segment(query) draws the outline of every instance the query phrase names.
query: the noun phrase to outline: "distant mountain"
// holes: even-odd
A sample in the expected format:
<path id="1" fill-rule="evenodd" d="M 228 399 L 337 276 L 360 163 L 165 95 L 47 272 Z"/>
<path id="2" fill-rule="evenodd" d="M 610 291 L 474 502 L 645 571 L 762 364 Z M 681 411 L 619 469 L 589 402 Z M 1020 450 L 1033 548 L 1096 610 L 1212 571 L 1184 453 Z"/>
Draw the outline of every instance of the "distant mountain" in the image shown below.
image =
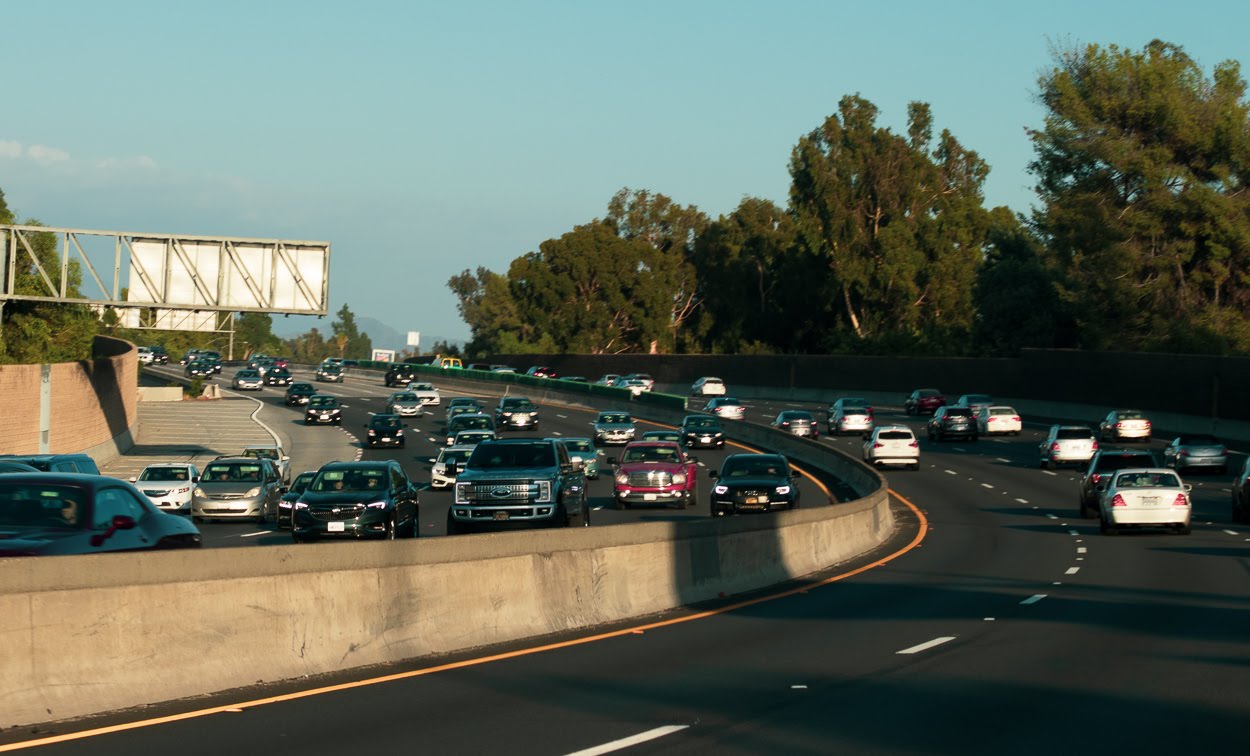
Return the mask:
<path id="1" fill-rule="evenodd" d="M 357 328 L 363 333 L 368 334 L 375 348 L 390 349 L 400 352 L 407 348 L 407 332 L 396 329 L 374 318 L 366 316 L 356 316 Z M 332 331 L 333 318 L 317 318 L 308 316 L 273 317 L 272 332 L 281 339 L 289 339 L 305 333 L 315 328 L 327 337 Z M 437 342 L 444 341 L 462 347 L 464 341 L 440 336 L 421 333 L 421 347 L 426 351 Z"/>

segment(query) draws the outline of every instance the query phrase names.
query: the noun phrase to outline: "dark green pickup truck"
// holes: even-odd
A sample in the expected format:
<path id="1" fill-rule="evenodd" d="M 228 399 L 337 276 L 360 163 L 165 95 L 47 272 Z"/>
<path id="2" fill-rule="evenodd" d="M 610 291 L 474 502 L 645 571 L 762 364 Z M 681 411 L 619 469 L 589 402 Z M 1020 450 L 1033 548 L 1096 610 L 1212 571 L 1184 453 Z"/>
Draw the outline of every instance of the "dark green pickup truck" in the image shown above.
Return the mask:
<path id="1" fill-rule="evenodd" d="M 451 535 L 508 527 L 567 527 L 573 523 L 588 527 L 590 519 L 586 480 L 579 460 L 571 459 L 565 446 L 552 439 L 507 439 L 484 441 L 477 446 L 456 479 L 453 503 L 448 512 L 447 533 Z"/>

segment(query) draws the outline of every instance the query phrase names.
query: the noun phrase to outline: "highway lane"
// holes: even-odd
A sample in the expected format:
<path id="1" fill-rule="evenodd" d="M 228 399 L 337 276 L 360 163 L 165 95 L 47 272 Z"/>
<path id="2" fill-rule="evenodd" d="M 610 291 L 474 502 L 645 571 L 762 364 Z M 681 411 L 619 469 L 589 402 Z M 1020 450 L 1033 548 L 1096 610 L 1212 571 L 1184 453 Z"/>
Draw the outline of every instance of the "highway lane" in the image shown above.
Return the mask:
<path id="1" fill-rule="evenodd" d="M 1227 495 L 1214 478 L 1195 492 L 1200 523 L 1189 538 L 1157 533 L 1099 537 L 1095 523 L 1075 519 L 1075 474 L 1048 475 L 1035 467 L 1036 442 L 1027 434 L 1004 443 L 922 445 L 923 471 L 887 473 L 894 489 L 923 509 L 932 527 L 921 546 L 886 564 L 828 586 L 695 621 L 631 632 L 578 645 L 306 698 L 166 724 L 48 748 L 52 753 L 116 753 L 137 749 L 199 752 L 242 747 L 294 753 L 387 752 L 414 744 L 439 753 L 568 753 L 668 727 L 682 727 L 632 749 L 629 753 L 897 753 L 901 752 L 1018 753 L 1106 750 L 1240 752 L 1250 703 L 1244 684 L 1250 616 L 1247 534 L 1225 523 Z M 903 548 L 912 533 L 906 526 L 886 551 Z"/>
<path id="2" fill-rule="evenodd" d="M 366 448 L 362 441 L 369 415 L 384 411 L 386 398 L 397 389 L 385 387 L 380 376 L 352 375 L 343 384 L 316 383 L 311 371 L 296 370 L 297 380 L 313 382 L 320 392 L 339 397 L 344 409 L 342 426 L 303 426 L 303 407 L 285 407 L 282 388 L 268 388 L 260 392 L 244 392 L 267 405 L 261 419 L 290 441 L 294 465 L 292 475 L 336 459 L 397 459 L 412 480 L 428 486 L 431 465 L 426 461 L 436 455 L 443 442 L 443 421 L 447 401 L 457 396 L 473 396 L 481 400 L 490 413 L 501 395 L 486 393 L 469 393 L 442 387 L 443 405 L 429 408 L 423 417 L 408 419 L 406 448 Z M 727 454 L 748 450 L 731 444 L 724 450 L 700 449 L 691 451 L 702 467 L 695 506 L 685 510 L 639 506 L 622 511 L 614 508 L 611 479 L 606 470 L 605 458 L 618 455 L 623 447 L 605 447 L 600 460 L 603 471 L 598 480 L 589 481 L 593 525 L 700 518 L 710 516 L 708 501 L 712 482 L 706 472 L 718 468 Z M 235 547 L 289 544 L 290 536 L 271 523 L 264 524 L 212 521 L 199 524 L 205 547 Z M 504 437 L 545 436 L 591 436 L 595 412 L 559 406 L 544 406 L 539 432 L 506 432 Z M 421 536 L 446 535 L 446 517 L 452 491 L 427 489 L 420 494 Z M 806 478 L 799 481 L 804 506 L 823 505 L 827 500 L 826 489 L 849 499 L 851 495 L 838 481 L 819 471 L 810 471 L 827 489 Z M 668 426 L 639 419 L 639 433 Z M 314 445 L 323 456 L 307 457 L 300 449 Z M 228 367 L 218 381 L 228 388 L 231 371 Z"/>

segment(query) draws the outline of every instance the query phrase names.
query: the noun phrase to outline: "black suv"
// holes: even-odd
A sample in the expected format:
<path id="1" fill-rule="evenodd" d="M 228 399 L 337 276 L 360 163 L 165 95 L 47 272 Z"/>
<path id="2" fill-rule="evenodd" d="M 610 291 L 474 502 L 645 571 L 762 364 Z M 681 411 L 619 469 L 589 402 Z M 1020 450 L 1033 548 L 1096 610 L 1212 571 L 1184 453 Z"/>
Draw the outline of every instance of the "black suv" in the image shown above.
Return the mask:
<path id="1" fill-rule="evenodd" d="M 927 433 L 930 441 L 942 441 L 952 437 L 961 438 L 976 441 L 978 437 L 978 429 L 975 417 L 971 408 L 963 407 L 942 406 L 938 408 L 928 422 L 927 427 Z"/>
<path id="2" fill-rule="evenodd" d="M 447 534 L 452 535 L 471 532 L 490 526 L 518 526 L 565 527 L 575 521 L 584 527 L 591 523 L 585 478 L 581 465 L 574 462 L 563 444 L 553 439 L 507 439 L 480 442 L 476 447 L 456 479 L 454 501 L 447 514 Z"/>
<path id="3" fill-rule="evenodd" d="M 1127 449 L 1109 448 L 1096 451 L 1091 459 L 1080 483 L 1079 505 L 1081 518 L 1093 518 L 1098 516 L 1098 493 L 1096 489 L 1100 483 L 1109 482 L 1112 472 L 1123 469 L 1134 468 L 1153 468 L 1159 466 L 1153 452 L 1145 449 Z"/>
<path id="4" fill-rule="evenodd" d="M 537 430 L 539 423 L 539 409 L 527 397 L 503 397 L 499 402 L 494 412 L 496 428 L 501 431 L 508 428 Z"/>
<path id="5" fill-rule="evenodd" d="M 365 426 L 367 433 L 366 443 L 369 448 L 384 446 L 404 448 L 405 444 L 404 431 L 404 424 L 400 416 L 393 414 L 384 414 L 380 413 L 372 416 Z"/>
<path id="6" fill-rule="evenodd" d="M 300 382 L 290 384 L 285 393 L 284 401 L 286 406 L 303 405 L 307 405 L 311 396 L 316 395 L 316 389 L 312 384 Z"/>
<path id="7" fill-rule="evenodd" d="M 708 447 L 715 448 L 723 448 L 725 441 L 724 432 L 719 420 L 715 417 L 704 415 L 688 415 L 683 420 L 679 429 L 682 439 L 682 443 L 688 448 Z"/>
<path id="8" fill-rule="evenodd" d="M 419 530 L 419 496 L 417 488 L 408 478 L 397 461 L 332 462 L 323 466 L 296 502 L 293 511 L 292 539 L 298 543 L 321 537 L 378 537 L 388 539 L 417 537 Z"/>
<path id="9" fill-rule="evenodd" d="M 409 382 L 417 379 L 417 371 L 409 365 L 405 364 L 393 364 L 387 371 L 385 375 L 384 382 L 385 386 L 390 387 L 406 387 Z"/>

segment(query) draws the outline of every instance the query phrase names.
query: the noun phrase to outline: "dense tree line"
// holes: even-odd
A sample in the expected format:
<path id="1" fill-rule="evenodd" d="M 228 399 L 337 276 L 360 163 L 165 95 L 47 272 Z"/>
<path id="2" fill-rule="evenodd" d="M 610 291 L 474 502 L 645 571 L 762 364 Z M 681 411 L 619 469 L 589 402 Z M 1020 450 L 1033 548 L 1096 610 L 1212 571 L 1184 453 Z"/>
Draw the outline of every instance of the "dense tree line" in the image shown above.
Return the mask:
<path id="1" fill-rule="evenodd" d="M 1038 78 L 1036 96 L 1047 114 L 1040 128 L 1027 130 L 1035 150 L 1036 208 L 1027 216 L 984 206 L 983 185 L 991 167 L 947 130 L 937 132 L 929 105 L 911 103 L 904 134 L 879 125 L 877 108 L 861 95 L 845 96 L 824 123 L 798 139 L 788 160 L 791 183 L 787 207 L 752 196 L 716 220 L 656 192 L 622 190 L 609 201 L 606 213 L 515 259 L 506 273 L 468 269 L 448 281 L 473 336 L 466 352 L 833 352 L 1006 355 L 1030 346 L 1250 354 L 1250 117 L 1238 63 L 1220 62 L 1209 77 L 1180 47 L 1155 40 L 1140 51 L 1096 45 L 1055 50 L 1053 64 Z"/>

